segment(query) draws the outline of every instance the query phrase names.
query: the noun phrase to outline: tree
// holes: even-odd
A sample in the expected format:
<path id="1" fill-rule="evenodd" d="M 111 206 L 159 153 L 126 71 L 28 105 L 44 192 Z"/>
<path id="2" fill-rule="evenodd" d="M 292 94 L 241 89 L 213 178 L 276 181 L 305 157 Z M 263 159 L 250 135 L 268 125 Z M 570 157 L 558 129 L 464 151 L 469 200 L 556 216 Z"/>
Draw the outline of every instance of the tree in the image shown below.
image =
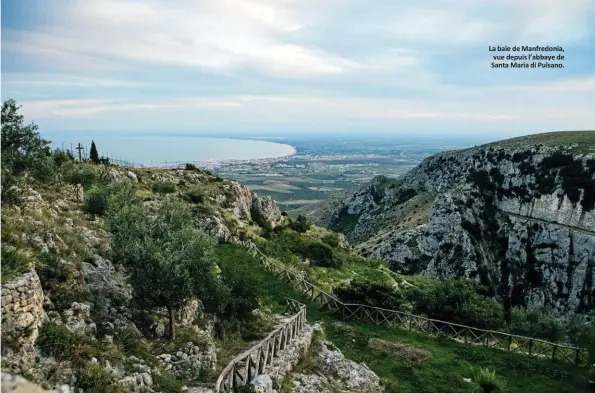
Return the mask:
<path id="1" fill-rule="evenodd" d="M 217 287 L 216 279 L 212 272 L 215 260 L 214 253 L 215 239 L 192 226 L 192 217 L 187 207 L 179 202 L 170 199 L 163 202 L 154 216 L 140 203 L 108 203 L 108 222 L 112 236 L 111 243 L 116 262 L 123 264 L 129 274 L 129 279 L 135 297 L 141 306 L 152 307 L 166 307 L 169 314 L 170 338 L 175 339 L 174 312 L 185 305 L 191 299 L 197 297 L 201 298 L 206 297 L 212 289 Z M 114 195 L 110 200 L 121 199 L 120 195 Z M 123 189 L 118 192 L 124 194 L 131 190 Z"/>
<path id="2" fill-rule="evenodd" d="M 98 164 L 101 162 L 99 157 L 96 145 L 94 141 L 92 141 L 90 152 L 90 161 L 94 164 Z"/>
<path id="3" fill-rule="evenodd" d="M 21 106 L 18 106 L 14 100 L 10 99 L 3 102 L 1 112 L 1 147 L 2 185 L 2 199 L 4 200 L 8 189 L 17 182 L 18 177 L 25 172 L 31 172 L 34 177 L 39 178 L 43 178 L 47 176 L 52 167 L 51 157 L 50 141 L 41 138 L 36 124 L 25 125 L 23 115 L 19 113 Z"/>
<path id="4" fill-rule="evenodd" d="M 307 232 L 311 225 L 307 220 L 305 216 L 301 215 L 299 215 L 295 222 L 292 222 L 290 226 L 291 228 L 292 229 L 299 233 L 303 233 Z"/>

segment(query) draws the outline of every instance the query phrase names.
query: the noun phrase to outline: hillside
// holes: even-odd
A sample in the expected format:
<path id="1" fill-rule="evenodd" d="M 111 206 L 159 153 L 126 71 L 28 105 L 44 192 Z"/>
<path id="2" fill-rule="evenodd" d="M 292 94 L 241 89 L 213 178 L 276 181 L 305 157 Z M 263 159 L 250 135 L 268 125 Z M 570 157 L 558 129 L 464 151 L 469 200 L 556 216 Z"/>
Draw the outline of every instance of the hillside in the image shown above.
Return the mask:
<path id="1" fill-rule="evenodd" d="M 323 213 L 318 222 L 345 233 L 361 255 L 388 260 L 393 270 L 410 274 L 419 274 L 435 278 L 469 277 L 487 285 L 495 296 L 508 306 L 547 307 L 563 318 L 594 310 L 595 251 L 595 131 L 548 133 L 512 139 L 463 150 L 444 152 L 427 158 L 417 167 L 398 179 L 378 177 L 346 198 L 320 209 Z"/>
<path id="2" fill-rule="evenodd" d="M 592 345 L 587 320 L 574 320 L 567 330 L 547 315 L 534 315 L 515 308 L 512 324 L 503 323 L 502 307 L 471 280 L 439 280 L 393 272 L 385 261 L 356 255 L 343 235 L 312 225 L 304 217 L 290 218 L 268 197 L 262 197 L 236 181 L 227 180 L 190 165 L 172 170 L 124 168 L 96 159 L 78 161 L 62 150 L 51 151 L 33 124 L 26 126 L 13 101 L 2 106 L 2 389 L 25 389 L 26 379 L 54 392 L 117 393 L 211 393 L 216 379 L 237 356 L 267 340 L 268 335 L 290 331 L 286 312 L 287 297 L 303 302 L 308 311 L 308 322 L 287 347 L 275 340 L 274 362 L 251 382 L 267 393 L 337 392 L 465 392 L 483 380 L 478 371 L 489 374 L 493 370 L 511 380 L 511 391 L 556 391 L 581 392 L 587 387 L 587 370 L 569 360 L 556 364 L 545 358 L 505 352 L 492 348 L 474 349 L 466 344 L 383 326 L 338 323 L 338 316 L 320 311 L 317 305 L 271 272 L 245 248 L 247 238 L 273 259 L 344 301 L 417 313 L 434 318 L 481 328 L 493 328 L 574 345 Z M 235 390 L 253 392 L 253 386 Z M 447 390 L 443 385 L 444 377 L 450 382 Z"/>

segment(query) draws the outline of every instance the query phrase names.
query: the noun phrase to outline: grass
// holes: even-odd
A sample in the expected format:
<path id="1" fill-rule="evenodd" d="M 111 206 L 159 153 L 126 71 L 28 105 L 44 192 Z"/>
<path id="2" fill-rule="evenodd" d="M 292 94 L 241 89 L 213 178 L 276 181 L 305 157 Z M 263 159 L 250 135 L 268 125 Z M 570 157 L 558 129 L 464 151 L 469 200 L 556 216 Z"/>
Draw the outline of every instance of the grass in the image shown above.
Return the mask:
<path id="1" fill-rule="evenodd" d="M 396 386 L 399 393 L 470 393 L 475 386 L 463 379 L 472 377 L 473 370 L 479 367 L 492 369 L 507 382 L 507 392 L 532 393 L 576 393 L 589 391 L 586 372 L 571 365 L 553 363 L 495 349 L 469 346 L 448 340 L 442 340 L 403 330 L 362 323 L 348 324 L 348 331 L 336 325 L 337 319 L 326 313 L 322 312 L 303 295 L 272 274 L 264 270 L 261 265 L 244 251 L 233 246 L 223 246 L 231 256 L 245 254 L 242 260 L 247 268 L 262 276 L 261 287 L 264 297 L 280 311 L 285 308 L 283 306 L 285 297 L 290 297 L 307 304 L 308 323 L 321 322 L 325 328 L 327 338 L 349 358 L 357 362 L 364 362 L 389 386 Z M 392 354 L 373 353 L 369 345 L 371 339 L 404 345 L 429 354 L 431 360 L 419 363 L 397 361 Z M 237 260 L 229 259 L 226 263 L 236 263 Z"/>

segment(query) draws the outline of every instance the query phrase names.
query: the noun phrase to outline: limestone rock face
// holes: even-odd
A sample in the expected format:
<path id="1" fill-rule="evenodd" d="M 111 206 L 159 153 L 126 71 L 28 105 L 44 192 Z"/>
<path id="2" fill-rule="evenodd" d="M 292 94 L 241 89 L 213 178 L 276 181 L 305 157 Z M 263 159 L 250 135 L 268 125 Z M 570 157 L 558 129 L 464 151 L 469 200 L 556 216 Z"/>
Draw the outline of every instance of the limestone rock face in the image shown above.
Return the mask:
<path id="1" fill-rule="evenodd" d="M 251 211 L 252 219 L 256 222 L 265 222 L 269 224 L 274 227 L 281 219 L 281 212 L 279 208 L 272 198 L 268 196 L 259 196 L 255 194 L 252 203 Z"/>
<path id="2" fill-rule="evenodd" d="M 595 279 L 595 154 L 576 153 L 576 146 L 561 146 L 510 144 L 493 144 L 470 149 L 442 153 L 426 158 L 422 163 L 399 179 L 378 177 L 332 207 L 322 221 L 332 228 L 344 231 L 357 250 L 364 255 L 388 260 L 393 269 L 411 274 L 419 274 L 438 278 L 467 277 L 475 279 L 496 290 L 498 298 L 509 297 L 513 305 L 551 308 L 562 320 L 595 308 L 595 292 L 592 285 Z"/>
<path id="3" fill-rule="evenodd" d="M 27 370 L 35 361 L 37 354 L 34 344 L 38 336 L 38 330 L 43 320 L 47 317 L 43 309 L 44 297 L 39 278 L 35 270 L 31 271 L 7 283 L 2 285 L 2 369 L 17 373 L 21 373 Z"/>

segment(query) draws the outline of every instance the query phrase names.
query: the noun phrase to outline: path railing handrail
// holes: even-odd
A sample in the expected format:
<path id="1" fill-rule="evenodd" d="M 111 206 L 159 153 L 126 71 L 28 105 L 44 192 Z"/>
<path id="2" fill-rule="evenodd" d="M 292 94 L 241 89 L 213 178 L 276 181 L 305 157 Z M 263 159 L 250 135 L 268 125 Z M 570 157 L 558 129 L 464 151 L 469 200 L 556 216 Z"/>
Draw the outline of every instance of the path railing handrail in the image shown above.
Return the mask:
<path id="1" fill-rule="evenodd" d="M 215 385 L 215 392 L 224 392 L 231 388 L 235 391 L 239 387 L 248 384 L 254 378 L 263 373 L 265 367 L 269 365 L 277 355 L 279 351 L 284 349 L 302 330 L 306 321 L 306 306 L 298 301 L 291 299 L 287 299 L 287 312 L 294 314 L 280 326 L 270 333 L 267 337 L 251 348 L 231 360 L 229 364 L 223 369 L 218 378 Z"/>
<path id="2" fill-rule="evenodd" d="M 586 350 L 566 344 L 553 343 L 548 341 L 504 332 L 478 328 L 434 319 L 405 312 L 359 304 L 344 303 L 305 279 L 304 275 L 295 272 L 266 256 L 251 240 L 238 242 L 244 246 L 272 272 L 290 281 L 293 286 L 330 311 L 340 314 L 343 319 L 363 321 L 403 328 L 411 331 L 414 330 L 428 335 L 443 336 L 450 339 L 468 344 L 495 348 L 536 357 L 547 358 L 553 361 L 562 361 L 579 365 L 585 365 L 588 359 Z"/>

